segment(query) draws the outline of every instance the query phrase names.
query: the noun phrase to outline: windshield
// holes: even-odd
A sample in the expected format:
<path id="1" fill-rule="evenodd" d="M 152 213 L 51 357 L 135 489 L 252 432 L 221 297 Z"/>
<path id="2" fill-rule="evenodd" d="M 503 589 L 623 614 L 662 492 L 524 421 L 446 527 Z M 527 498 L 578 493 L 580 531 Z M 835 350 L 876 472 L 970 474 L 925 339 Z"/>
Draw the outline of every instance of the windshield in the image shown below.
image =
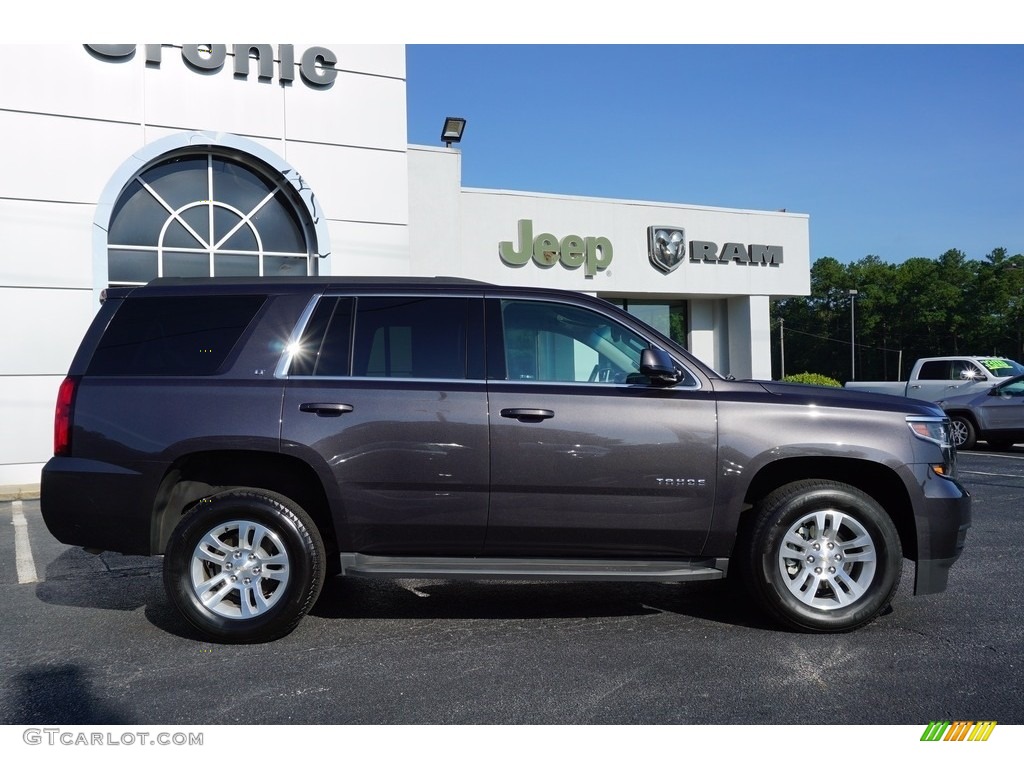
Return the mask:
<path id="1" fill-rule="evenodd" d="M 994 376 L 1000 378 L 1007 378 L 1019 375 L 1024 374 L 1024 366 L 1013 360 L 1002 358 L 985 358 L 978 361 Z"/>

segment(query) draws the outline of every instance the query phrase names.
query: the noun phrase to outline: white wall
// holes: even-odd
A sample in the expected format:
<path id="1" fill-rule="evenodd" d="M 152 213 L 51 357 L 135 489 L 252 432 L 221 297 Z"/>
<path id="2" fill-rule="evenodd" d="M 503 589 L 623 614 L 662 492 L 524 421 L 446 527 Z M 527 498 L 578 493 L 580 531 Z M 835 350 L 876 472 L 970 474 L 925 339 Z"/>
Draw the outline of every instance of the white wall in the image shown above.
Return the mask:
<path id="1" fill-rule="evenodd" d="M 0 137 L 0 280 L 0 485 L 33 484 L 51 451 L 53 407 L 58 385 L 97 306 L 95 295 L 106 283 L 103 237 L 94 238 L 94 220 L 101 195 L 117 170 L 152 143 L 193 130 L 233 134 L 258 144 L 294 166 L 313 188 L 325 218 L 331 253 L 321 263 L 321 274 L 371 272 L 409 273 L 408 188 L 404 46 L 323 45 L 338 57 L 336 81 L 327 88 L 312 88 L 297 75 L 289 85 L 280 83 L 276 64 L 272 80 L 258 80 L 254 65 L 247 80 L 233 76 L 231 56 L 218 72 L 197 71 L 183 62 L 180 45 L 163 47 L 160 65 L 146 65 L 142 43 L 128 59 L 103 60 L 80 45 L 0 45 Z M 296 62 L 308 46 L 295 45 Z"/>
<path id="2" fill-rule="evenodd" d="M 479 255 L 463 252 L 459 237 L 462 227 L 460 203 L 462 198 L 461 185 L 461 152 L 450 148 L 411 146 L 409 150 L 409 227 L 412 244 L 410 252 L 412 273 L 421 276 L 469 276 L 466 272 L 469 266 L 466 261 L 472 262 Z"/>
<path id="3" fill-rule="evenodd" d="M 715 208 L 693 205 L 552 195 L 505 190 L 461 188 L 461 151 L 450 149 L 413 146 L 409 148 L 411 229 L 416 246 L 411 260 L 417 274 L 451 274 L 503 284 L 542 285 L 588 292 L 640 297 L 715 297 L 808 295 L 810 288 L 809 221 L 807 214 Z M 608 238 L 614 247 L 611 266 L 588 278 L 583 268 L 542 267 L 532 262 L 516 267 L 503 263 L 498 254 L 499 242 L 505 240 L 518 244 L 518 220 L 531 219 L 535 236 L 546 231 L 560 238 L 570 234 Z M 650 264 L 647 235 L 649 226 L 672 226 L 684 229 L 687 241 L 773 245 L 783 246 L 784 262 L 774 265 L 693 262 L 688 256 L 672 273 L 664 274 Z"/>

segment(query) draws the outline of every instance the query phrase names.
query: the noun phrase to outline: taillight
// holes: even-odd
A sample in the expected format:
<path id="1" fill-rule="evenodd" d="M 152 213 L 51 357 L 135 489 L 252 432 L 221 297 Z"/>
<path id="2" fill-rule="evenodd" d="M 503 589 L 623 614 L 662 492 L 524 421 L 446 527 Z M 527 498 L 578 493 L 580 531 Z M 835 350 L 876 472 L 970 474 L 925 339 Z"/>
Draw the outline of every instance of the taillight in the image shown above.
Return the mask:
<path id="1" fill-rule="evenodd" d="M 78 382 L 77 377 L 68 377 L 64 379 L 60 386 L 56 403 L 54 423 L 54 456 L 69 456 L 71 452 L 71 436 L 73 425 L 73 405 Z"/>

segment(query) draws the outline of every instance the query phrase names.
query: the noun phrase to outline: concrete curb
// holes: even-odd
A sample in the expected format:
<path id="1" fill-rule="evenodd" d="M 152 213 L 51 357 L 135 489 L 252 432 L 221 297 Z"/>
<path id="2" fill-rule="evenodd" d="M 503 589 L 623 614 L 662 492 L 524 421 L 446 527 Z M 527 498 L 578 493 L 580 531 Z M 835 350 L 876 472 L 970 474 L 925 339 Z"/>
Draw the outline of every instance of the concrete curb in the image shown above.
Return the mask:
<path id="1" fill-rule="evenodd" d="M 34 485 L 22 485 L 0 486 L 0 502 L 8 502 L 18 500 L 38 500 L 40 496 L 40 486 L 36 484 Z"/>

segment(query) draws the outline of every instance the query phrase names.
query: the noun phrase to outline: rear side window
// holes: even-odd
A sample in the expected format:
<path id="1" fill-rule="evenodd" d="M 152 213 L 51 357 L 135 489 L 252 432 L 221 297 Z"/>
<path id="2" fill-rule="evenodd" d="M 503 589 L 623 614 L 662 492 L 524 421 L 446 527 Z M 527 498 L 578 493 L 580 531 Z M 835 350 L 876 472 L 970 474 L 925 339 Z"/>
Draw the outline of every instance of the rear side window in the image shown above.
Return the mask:
<path id="1" fill-rule="evenodd" d="M 303 337 L 293 357 L 289 374 L 295 376 L 347 376 L 349 372 L 349 358 L 351 335 L 353 298 L 325 297 L 319 301 L 304 331 Z"/>
<path id="2" fill-rule="evenodd" d="M 919 380 L 950 380 L 952 377 L 950 373 L 950 361 L 928 361 L 923 363 L 918 376 Z"/>
<path id="3" fill-rule="evenodd" d="M 86 374 L 101 376 L 136 375 L 209 375 L 215 373 L 223 364 L 244 331 L 266 300 L 265 296 L 222 296 L 143 297 L 126 299 L 112 319 L 91 360 Z"/>
<path id="4" fill-rule="evenodd" d="M 467 347 L 469 332 L 471 301 L 461 298 L 387 297 L 359 298 L 357 309 L 353 355 L 352 376 L 429 379 L 467 379 Z"/>
<path id="5" fill-rule="evenodd" d="M 289 373 L 293 376 L 356 377 L 418 379 L 453 379 L 482 378 L 483 356 L 482 301 L 478 299 L 451 297 L 393 296 L 348 298 L 324 297 L 312 314 L 292 360 Z"/>

